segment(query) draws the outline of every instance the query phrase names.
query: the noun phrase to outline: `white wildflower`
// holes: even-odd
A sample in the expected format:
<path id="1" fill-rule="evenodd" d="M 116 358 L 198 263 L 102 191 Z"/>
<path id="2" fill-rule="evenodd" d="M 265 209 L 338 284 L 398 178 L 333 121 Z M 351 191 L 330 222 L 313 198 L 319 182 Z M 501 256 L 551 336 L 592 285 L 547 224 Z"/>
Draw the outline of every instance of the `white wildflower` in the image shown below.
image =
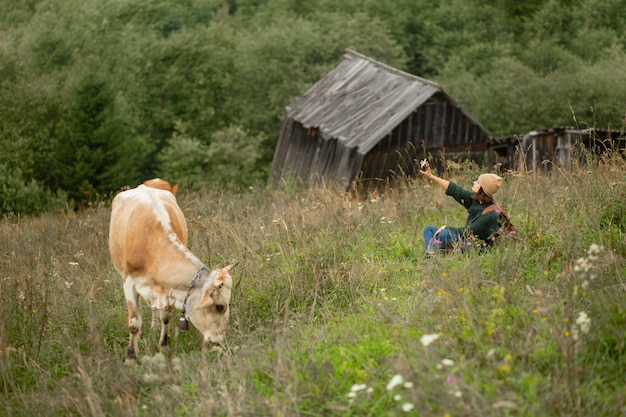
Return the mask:
<path id="1" fill-rule="evenodd" d="M 143 375 L 143 381 L 147 384 L 155 384 L 159 382 L 160 380 L 160 376 L 154 373 L 147 373 Z"/>
<path id="2" fill-rule="evenodd" d="M 439 338 L 439 335 L 437 334 L 430 334 L 422 336 L 420 340 L 423 346 L 427 347 L 428 346 L 433 342 Z"/>
<path id="3" fill-rule="evenodd" d="M 405 382 L 403 386 L 408 389 L 413 388 L 414 384 L 412 383 L 414 382 L 409 381 Z"/>
<path id="4" fill-rule="evenodd" d="M 590 245 L 590 246 L 587 253 L 590 257 L 592 256 L 597 257 L 604 249 L 604 247 L 600 245 L 594 243 Z"/>
<path id="5" fill-rule="evenodd" d="M 174 372 L 181 372 L 183 368 L 183 364 L 181 359 L 177 357 L 175 357 L 171 359 L 171 363 L 172 369 Z"/>
<path id="6" fill-rule="evenodd" d="M 397 394 L 395 395 L 394 395 L 393 399 L 396 401 L 400 401 L 402 399 L 401 395 Z"/>
<path id="7" fill-rule="evenodd" d="M 365 384 L 354 384 L 351 388 L 351 392 L 357 392 L 363 390 L 367 388 L 367 385 Z"/>
<path id="8" fill-rule="evenodd" d="M 574 270 L 575 272 L 579 272 L 586 273 L 590 271 L 592 267 L 592 265 L 589 259 L 587 258 L 582 257 L 578 259 L 577 259 L 574 266 Z"/>
<path id="9" fill-rule="evenodd" d="M 455 363 L 453 360 L 447 359 L 443 359 L 441 363 L 444 365 L 448 366 L 452 366 L 456 364 Z"/>
<path id="10" fill-rule="evenodd" d="M 386 390 L 389 391 L 395 388 L 395 387 L 404 383 L 404 379 L 401 375 L 397 374 L 392 377 L 392 378 L 386 387 Z"/>
<path id="11" fill-rule="evenodd" d="M 579 326 L 580 330 L 583 334 L 587 334 L 589 332 L 590 328 L 591 321 L 587 314 L 584 312 L 580 312 L 579 315 L 576 320 L 576 324 Z"/>
<path id="12" fill-rule="evenodd" d="M 410 403 L 404 403 L 402 406 L 402 411 L 407 412 L 409 412 L 413 410 L 414 409 L 414 405 Z"/>

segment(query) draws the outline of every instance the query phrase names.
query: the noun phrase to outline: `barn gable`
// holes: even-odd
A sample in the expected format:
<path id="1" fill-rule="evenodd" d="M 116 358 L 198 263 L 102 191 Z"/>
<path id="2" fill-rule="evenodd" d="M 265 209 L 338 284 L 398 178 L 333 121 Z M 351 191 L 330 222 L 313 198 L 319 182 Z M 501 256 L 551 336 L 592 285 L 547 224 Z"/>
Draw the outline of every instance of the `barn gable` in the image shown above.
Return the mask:
<path id="1" fill-rule="evenodd" d="M 439 84 L 398 70 L 347 49 L 344 61 L 335 68 L 287 107 L 268 182 L 275 186 L 285 177 L 290 176 L 300 179 L 309 186 L 328 181 L 334 181 L 347 189 L 356 179 L 361 182 L 391 180 L 401 176 L 416 176 L 416 160 L 430 155 L 437 157 L 441 155 L 469 157 L 480 162 L 491 134 L 477 121 L 448 96 Z"/>

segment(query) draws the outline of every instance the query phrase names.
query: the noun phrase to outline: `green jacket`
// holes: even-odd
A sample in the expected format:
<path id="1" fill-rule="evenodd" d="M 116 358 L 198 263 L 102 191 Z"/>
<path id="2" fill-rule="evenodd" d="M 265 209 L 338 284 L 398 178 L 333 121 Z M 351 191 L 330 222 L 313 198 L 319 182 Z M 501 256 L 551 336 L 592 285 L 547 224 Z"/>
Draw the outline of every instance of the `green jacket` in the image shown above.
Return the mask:
<path id="1" fill-rule="evenodd" d="M 500 217 L 498 211 L 491 211 L 482 215 L 483 210 L 491 204 L 482 204 L 473 198 L 474 192 L 466 190 L 451 181 L 445 193 L 451 196 L 468 210 L 468 217 L 465 226 L 461 228 L 447 227 L 466 238 L 470 238 L 476 236 L 481 240 L 489 244 L 493 235 L 500 229 Z"/>

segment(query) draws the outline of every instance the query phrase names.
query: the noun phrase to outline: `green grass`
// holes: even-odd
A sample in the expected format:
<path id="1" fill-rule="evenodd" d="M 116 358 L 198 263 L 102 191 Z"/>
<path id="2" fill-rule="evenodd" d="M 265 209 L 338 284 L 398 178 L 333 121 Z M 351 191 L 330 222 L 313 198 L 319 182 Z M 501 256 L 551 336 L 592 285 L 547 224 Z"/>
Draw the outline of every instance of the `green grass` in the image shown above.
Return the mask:
<path id="1" fill-rule="evenodd" d="M 109 208 L 103 205 L 83 212 L 6 218 L 0 224 L 0 414 L 10 416 L 258 416 L 383 416 L 406 415 L 402 405 L 412 404 L 412 415 L 429 416 L 589 416 L 626 415 L 626 285 L 626 218 L 625 214 L 626 168 L 620 158 L 572 172 L 558 172 L 551 176 L 509 175 L 496 199 L 509 211 L 523 241 L 510 241 L 483 255 L 473 252 L 425 259 L 421 234 L 426 224 L 464 224 L 465 210 L 433 185 L 420 181 L 358 200 L 338 190 L 253 190 L 240 194 L 179 194 L 179 201 L 188 219 L 191 250 L 213 268 L 237 259 L 229 335 L 224 350 L 201 352 L 199 332 L 175 333 L 167 357 L 156 353 L 158 334 L 149 328 L 150 312 L 144 308 L 144 330 L 140 345 L 140 365 L 123 365 L 128 337 L 121 280 L 110 263 L 107 246 Z M 469 187 L 478 171 L 450 173 L 457 183 Z M 404 382 L 390 390 L 385 389 L 394 375 L 401 375 Z M 440 337 L 425 347 L 420 338 L 431 333 Z M 590 318 L 587 332 L 579 318 L 582 311 Z M 604 247 L 596 254 L 587 253 L 592 243 Z M 592 269 L 580 272 L 581 257 Z"/>

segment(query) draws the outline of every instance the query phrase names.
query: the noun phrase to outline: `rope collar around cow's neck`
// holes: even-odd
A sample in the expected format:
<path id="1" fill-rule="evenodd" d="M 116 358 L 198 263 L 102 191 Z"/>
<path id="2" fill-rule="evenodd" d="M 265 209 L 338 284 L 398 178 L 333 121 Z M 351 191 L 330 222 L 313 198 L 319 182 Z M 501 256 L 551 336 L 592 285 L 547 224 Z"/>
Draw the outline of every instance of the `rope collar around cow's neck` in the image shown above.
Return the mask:
<path id="1" fill-rule="evenodd" d="M 182 311 L 182 316 L 179 321 L 180 329 L 182 331 L 188 330 L 188 324 L 186 316 L 186 304 L 191 292 L 191 291 L 200 277 L 203 269 L 209 270 L 205 265 L 201 265 L 195 274 L 189 286 L 185 297 L 183 302 Z"/>

